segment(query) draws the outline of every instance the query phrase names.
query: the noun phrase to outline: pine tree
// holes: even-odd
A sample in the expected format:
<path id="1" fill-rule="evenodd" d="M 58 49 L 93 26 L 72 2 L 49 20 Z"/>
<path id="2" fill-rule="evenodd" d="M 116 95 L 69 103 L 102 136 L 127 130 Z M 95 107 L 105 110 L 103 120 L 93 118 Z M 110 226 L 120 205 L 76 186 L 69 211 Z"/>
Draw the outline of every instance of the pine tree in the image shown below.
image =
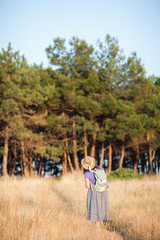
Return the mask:
<path id="1" fill-rule="evenodd" d="M 42 104 L 48 97 L 49 91 L 47 87 L 42 87 L 41 83 L 41 79 L 40 75 L 36 66 L 28 66 L 26 61 L 24 57 L 20 57 L 18 52 L 13 53 L 10 43 L 6 52 L 3 48 L 0 57 L 0 74 L 1 82 L 0 87 L 1 101 L 0 110 L 1 116 L 1 120 L 3 124 L 4 142 L 4 157 L 3 162 L 4 176 L 6 179 L 7 173 L 6 169 L 8 157 L 8 145 L 10 140 L 14 139 L 20 143 L 21 153 L 22 158 L 21 160 L 22 172 L 25 176 L 29 176 L 29 152 L 38 149 L 39 143 L 42 142 L 42 135 L 37 132 L 38 125 L 44 124 L 43 119 L 45 118 L 45 114 L 37 115 L 38 106 Z"/>
<path id="2" fill-rule="evenodd" d="M 0 54 L 0 94 L 1 98 L 0 103 L 0 120 L 3 127 L 1 133 L 4 139 L 4 144 L 3 165 L 3 173 L 4 179 L 7 179 L 7 174 L 8 176 L 7 170 L 8 152 L 9 138 L 12 134 L 12 129 L 11 125 L 14 118 L 15 114 L 18 114 L 19 109 L 15 98 L 18 90 L 18 88 L 16 84 L 16 72 L 19 66 L 20 59 L 19 54 L 18 52 L 13 53 L 10 42 L 7 49 L 7 50 L 2 49 L 2 51 Z"/>
<path id="3" fill-rule="evenodd" d="M 96 72 L 92 69 L 95 63 L 92 58 L 93 48 L 92 46 L 88 46 L 86 42 L 82 41 L 77 38 L 72 38 L 69 43 L 70 48 L 67 52 L 65 45 L 64 46 L 65 41 L 62 39 L 55 39 L 53 46 L 49 46 L 46 50 L 51 63 L 55 65 L 60 67 L 57 71 L 58 75 L 58 79 L 57 90 L 60 94 L 60 100 L 61 108 L 66 115 L 68 115 L 68 121 L 72 121 L 73 136 L 73 154 L 74 164 L 77 171 L 79 169 L 77 152 L 79 147 L 78 146 L 78 136 L 79 134 L 77 130 L 79 129 L 78 123 L 76 120 L 79 115 L 83 116 L 85 111 L 87 115 L 89 110 L 92 115 L 94 111 L 89 108 L 92 102 L 91 92 L 94 93 L 95 85 L 97 80 L 97 76 L 95 80 Z M 96 100 L 94 104 L 91 108 L 95 108 Z M 84 104 L 86 109 L 84 110 Z"/>
<path id="4" fill-rule="evenodd" d="M 126 80 L 126 75 L 124 62 L 125 58 L 122 51 L 118 45 L 118 41 L 114 38 L 108 35 L 105 38 L 105 42 L 103 43 L 99 41 L 98 44 L 98 49 L 96 52 L 96 56 L 98 60 L 98 65 L 97 70 L 99 78 L 99 101 L 101 104 L 103 113 L 99 116 L 99 120 L 100 133 L 98 137 L 101 142 L 101 151 L 102 153 L 101 158 L 104 158 L 104 151 L 108 148 L 108 171 L 111 171 L 112 167 L 112 143 L 114 143 L 115 136 L 114 135 L 114 131 L 115 125 L 114 120 L 116 116 L 117 110 L 117 99 L 121 96 Z M 101 159 L 101 164 L 102 166 L 103 159 Z"/>

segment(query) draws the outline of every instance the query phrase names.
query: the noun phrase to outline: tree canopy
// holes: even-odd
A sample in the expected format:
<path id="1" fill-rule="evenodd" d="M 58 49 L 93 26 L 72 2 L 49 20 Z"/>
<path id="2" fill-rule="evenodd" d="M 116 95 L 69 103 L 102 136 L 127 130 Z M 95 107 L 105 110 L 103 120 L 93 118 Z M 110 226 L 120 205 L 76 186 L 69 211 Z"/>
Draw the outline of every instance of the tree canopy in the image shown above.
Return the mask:
<path id="1" fill-rule="evenodd" d="M 25 176 L 42 174 L 42 166 L 48 160 L 62 163 L 62 172 L 80 170 L 80 161 L 83 156 L 90 155 L 96 157 L 97 163 L 106 167 L 110 171 L 124 166 L 128 161 L 136 173 L 140 165 L 141 172 L 152 172 L 160 169 L 159 155 L 160 151 L 160 126 L 159 122 L 160 112 L 160 78 L 153 76 L 147 77 L 145 69 L 140 59 L 134 51 L 127 59 L 118 44 L 118 40 L 107 34 L 103 42 L 98 41 L 96 47 L 90 45 L 84 40 L 74 37 L 67 43 L 65 39 L 58 38 L 53 39 L 53 43 L 46 48 L 46 53 L 51 67 L 46 69 L 41 65 L 28 65 L 24 56 L 20 56 L 19 52 L 13 52 L 10 42 L 6 50 L 2 49 L 0 56 L 0 121 L 1 157 L 3 161 L 3 178 L 14 175 L 16 164 L 20 165 L 20 175 Z"/>

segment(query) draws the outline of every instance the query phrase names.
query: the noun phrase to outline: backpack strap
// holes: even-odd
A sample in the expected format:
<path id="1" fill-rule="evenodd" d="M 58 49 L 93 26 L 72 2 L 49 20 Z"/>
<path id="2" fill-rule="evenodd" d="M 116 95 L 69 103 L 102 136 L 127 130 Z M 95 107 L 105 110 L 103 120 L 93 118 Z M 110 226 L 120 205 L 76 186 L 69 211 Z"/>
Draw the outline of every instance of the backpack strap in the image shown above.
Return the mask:
<path id="1" fill-rule="evenodd" d="M 95 173 L 95 177 L 97 181 L 101 184 L 102 184 L 102 181 L 98 178 L 96 174 Z"/>
<path id="2" fill-rule="evenodd" d="M 89 164 L 88 169 L 90 172 L 93 172 L 93 170 L 91 170 L 91 166 Z"/>

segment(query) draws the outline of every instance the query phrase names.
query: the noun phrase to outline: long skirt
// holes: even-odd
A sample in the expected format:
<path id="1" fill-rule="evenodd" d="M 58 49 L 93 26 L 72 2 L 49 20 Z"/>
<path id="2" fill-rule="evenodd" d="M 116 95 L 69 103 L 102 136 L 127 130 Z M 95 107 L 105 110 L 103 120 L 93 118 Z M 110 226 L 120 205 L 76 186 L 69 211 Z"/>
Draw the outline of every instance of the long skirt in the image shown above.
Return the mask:
<path id="1" fill-rule="evenodd" d="M 104 221 L 109 221 L 109 202 L 108 193 L 107 191 L 101 192 L 97 192 L 94 188 L 90 188 L 89 190 L 88 188 L 87 199 L 87 207 L 88 219 L 93 222 Z"/>

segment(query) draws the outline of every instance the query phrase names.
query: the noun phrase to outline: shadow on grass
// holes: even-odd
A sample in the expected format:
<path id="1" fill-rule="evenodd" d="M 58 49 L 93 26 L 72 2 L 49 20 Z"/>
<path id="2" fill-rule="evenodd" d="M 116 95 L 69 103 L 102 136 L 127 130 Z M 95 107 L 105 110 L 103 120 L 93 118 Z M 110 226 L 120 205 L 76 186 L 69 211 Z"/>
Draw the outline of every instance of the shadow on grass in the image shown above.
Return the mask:
<path id="1" fill-rule="evenodd" d="M 105 227 L 107 231 L 114 232 L 118 233 L 119 234 L 123 237 L 124 240 L 141 240 L 139 239 L 135 236 L 130 236 L 128 229 L 128 226 L 123 226 L 123 227 L 119 225 L 118 224 L 117 222 L 113 220 L 109 220 L 108 222 L 104 222 L 104 227 Z"/>

